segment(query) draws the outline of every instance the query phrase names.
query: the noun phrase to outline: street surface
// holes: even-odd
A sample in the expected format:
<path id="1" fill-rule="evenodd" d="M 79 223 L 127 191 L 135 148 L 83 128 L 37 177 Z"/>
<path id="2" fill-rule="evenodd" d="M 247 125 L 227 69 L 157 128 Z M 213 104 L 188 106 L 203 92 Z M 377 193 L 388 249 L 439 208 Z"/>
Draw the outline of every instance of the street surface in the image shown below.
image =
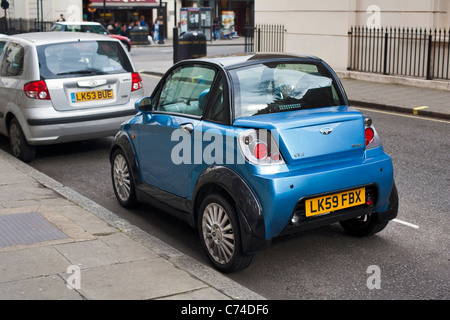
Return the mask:
<path id="1" fill-rule="evenodd" d="M 390 223 L 387 228 L 376 236 L 361 239 L 348 236 L 337 224 L 314 230 L 273 239 L 271 248 L 256 255 L 249 268 L 228 276 L 242 285 L 270 299 L 450 299 L 450 293 L 449 188 L 450 156 L 450 122 L 361 109 L 373 119 L 375 126 L 383 141 L 385 150 L 392 156 L 395 169 L 395 179 L 399 190 L 400 206 L 398 219 Z M 208 265 L 209 263 L 202 250 L 197 231 L 163 212 L 145 205 L 135 210 L 122 209 L 116 200 L 112 188 L 108 158 L 112 137 L 104 139 L 39 148 L 37 158 L 29 165 L 96 202 L 147 232 L 159 238 L 180 251 Z M 145 60 L 152 58 L 162 62 L 172 59 L 172 48 L 132 48 L 132 57 L 139 70 L 146 70 Z M 160 79 L 156 76 L 142 75 L 146 92 L 149 95 Z M 208 47 L 208 54 L 242 51 L 242 47 Z M 379 289 L 370 286 L 374 270 L 379 270 Z M 0 137 L 0 148 L 8 150 L 7 138 Z"/>

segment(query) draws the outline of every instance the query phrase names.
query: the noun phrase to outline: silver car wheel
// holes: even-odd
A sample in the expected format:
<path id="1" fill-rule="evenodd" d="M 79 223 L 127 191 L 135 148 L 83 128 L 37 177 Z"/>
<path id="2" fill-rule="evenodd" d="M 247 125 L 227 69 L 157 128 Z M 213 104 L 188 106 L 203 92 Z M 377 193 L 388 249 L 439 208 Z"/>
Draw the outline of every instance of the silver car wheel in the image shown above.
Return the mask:
<path id="1" fill-rule="evenodd" d="M 13 123 L 10 128 L 10 142 L 12 154 L 16 157 L 19 157 L 21 154 L 22 145 L 21 134 L 20 130 L 15 123 Z"/>
<path id="2" fill-rule="evenodd" d="M 115 188 L 118 196 L 123 202 L 127 202 L 129 200 L 131 191 L 131 181 L 130 172 L 126 161 L 124 157 L 120 154 L 115 157 L 113 167 L 113 175 Z"/>
<path id="3" fill-rule="evenodd" d="M 220 264 L 227 264 L 232 259 L 235 249 L 235 235 L 231 221 L 226 211 L 219 205 L 215 203 L 210 203 L 205 209 L 203 213 L 202 226 L 203 237 L 207 248 L 211 256 Z"/>

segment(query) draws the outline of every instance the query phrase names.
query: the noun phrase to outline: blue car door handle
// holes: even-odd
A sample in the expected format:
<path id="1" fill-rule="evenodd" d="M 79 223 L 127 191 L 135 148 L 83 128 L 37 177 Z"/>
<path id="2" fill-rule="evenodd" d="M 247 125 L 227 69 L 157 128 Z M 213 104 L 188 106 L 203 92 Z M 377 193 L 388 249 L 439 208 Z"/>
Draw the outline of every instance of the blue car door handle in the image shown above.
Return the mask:
<path id="1" fill-rule="evenodd" d="M 193 132 L 194 128 L 193 124 L 191 123 L 185 123 L 187 124 L 183 124 L 179 126 L 179 129 L 188 134 L 191 134 Z"/>

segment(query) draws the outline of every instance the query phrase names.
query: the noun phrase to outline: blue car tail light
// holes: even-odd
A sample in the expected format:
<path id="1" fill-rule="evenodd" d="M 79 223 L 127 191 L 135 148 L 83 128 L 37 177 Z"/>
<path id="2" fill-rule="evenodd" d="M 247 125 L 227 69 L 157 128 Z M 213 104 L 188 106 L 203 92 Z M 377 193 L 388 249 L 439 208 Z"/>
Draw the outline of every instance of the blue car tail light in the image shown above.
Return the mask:
<path id="1" fill-rule="evenodd" d="M 365 141 L 366 149 L 372 149 L 380 146 L 381 144 L 381 140 L 375 129 L 373 125 L 372 119 L 369 117 L 365 117 L 364 121 L 365 127 Z"/>
<path id="2" fill-rule="evenodd" d="M 275 165 L 279 165 L 286 164 L 281 154 L 277 143 L 270 132 L 264 129 L 255 130 L 254 128 L 241 133 L 238 137 L 238 142 L 241 152 L 247 161 L 253 164 L 262 166 Z"/>

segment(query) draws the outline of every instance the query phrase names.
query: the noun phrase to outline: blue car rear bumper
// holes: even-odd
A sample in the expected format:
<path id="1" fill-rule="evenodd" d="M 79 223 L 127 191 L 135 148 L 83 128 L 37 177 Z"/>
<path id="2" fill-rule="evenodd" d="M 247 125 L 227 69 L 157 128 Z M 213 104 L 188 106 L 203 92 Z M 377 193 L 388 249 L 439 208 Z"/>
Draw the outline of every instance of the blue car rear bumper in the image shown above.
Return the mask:
<path id="1" fill-rule="evenodd" d="M 246 179 L 251 179 L 250 185 L 254 188 L 255 193 L 261 204 L 265 225 L 265 238 L 270 239 L 290 230 L 301 230 L 328 224 L 373 212 L 382 213 L 388 210 L 389 199 L 393 186 L 393 168 L 391 159 L 386 153 L 382 153 L 377 156 L 360 161 L 347 161 L 337 164 L 332 164 L 308 168 L 291 168 L 285 173 L 278 173 L 270 175 L 263 174 L 246 177 Z M 296 228 L 289 228 L 291 219 L 301 203 L 302 199 L 310 198 L 329 193 L 330 194 L 358 187 L 366 187 L 366 192 L 370 190 L 376 195 L 376 202 L 372 207 L 361 206 L 347 210 L 337 211 L 318 217 L 302 219 Z"/>

